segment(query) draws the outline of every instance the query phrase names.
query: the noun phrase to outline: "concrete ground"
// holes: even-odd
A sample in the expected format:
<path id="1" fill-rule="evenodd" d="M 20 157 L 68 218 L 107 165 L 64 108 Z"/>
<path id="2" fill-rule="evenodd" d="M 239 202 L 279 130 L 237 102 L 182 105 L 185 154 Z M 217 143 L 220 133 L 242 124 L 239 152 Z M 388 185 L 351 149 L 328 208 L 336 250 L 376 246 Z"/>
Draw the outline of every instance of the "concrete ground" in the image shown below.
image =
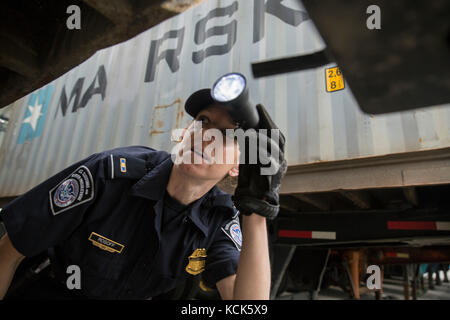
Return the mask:
<path id="1" fill-rule="evenodd" d="M 435 289 L 428 289 L 428 274 L 424 274 L 425 292 L 418 291 L 418 300 L 450 300 L 450 283 L 446 283 L 442 282 L 442 285 L 438 286 L 435 285 Z M 403 285 L 403 281 L 401 278 L 396 277 L 383 280 L 383 299 L 390 300 L 404 300 Z M 351 299 L 348 294 L 338 287 L 330 287 L 320 292 L 318 298 L 320 300 L 344 300 Z M 375 300 L 375 293 L 370 292 L 361 294 L 361 300 Z M 442 270 L 440 273 L 440 277 L 443 282 L 444 279 L 444 275 Z M 450 271 L 447 271 L 448 278 L 450 278 Z"/>

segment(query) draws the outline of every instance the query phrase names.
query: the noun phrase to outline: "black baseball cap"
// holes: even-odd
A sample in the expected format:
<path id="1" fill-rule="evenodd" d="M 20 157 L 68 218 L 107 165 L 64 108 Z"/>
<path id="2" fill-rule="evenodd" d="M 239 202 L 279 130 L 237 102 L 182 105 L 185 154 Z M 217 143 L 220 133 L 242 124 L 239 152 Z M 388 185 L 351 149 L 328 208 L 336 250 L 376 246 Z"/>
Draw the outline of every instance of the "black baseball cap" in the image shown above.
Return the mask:
<path id="1" fill-rule="evenodd" d="M 256 107 L 250 103 L 249 98 L 248 89 L 245 78 L 241 73 L 231 72 L 220 77 L 213 86 L 215 97 L 213 94 L 213 89 L 209 88 L 201 89 L 190 95 L 185 104 L 185 109 L 188 114 L 195 118 L 200 111 L 211 105 L 218 105 L 229 114 L 236 124 L 238 126 L 247 129 L 257 127 L 259 120 L 259 116 Z M 238 91 L 234 90 L 230 91 L 231 95 L 224 95 L 224 90 L 228 89 L 227 82 L 237 80 L 240 86 L 237 87 Z"/>
<path id="2" fill-rule="evenodd" d="M 212 98 L 211 93 L 211 89 L 209 88 L 205 88 L 197 91 L 190 95 L 188 99 L 186 100 L 185 107 L 186 112 L 194 118 L 195 118 L 200 111 L 213 104 L 217 104 L 217 102 Z"/>

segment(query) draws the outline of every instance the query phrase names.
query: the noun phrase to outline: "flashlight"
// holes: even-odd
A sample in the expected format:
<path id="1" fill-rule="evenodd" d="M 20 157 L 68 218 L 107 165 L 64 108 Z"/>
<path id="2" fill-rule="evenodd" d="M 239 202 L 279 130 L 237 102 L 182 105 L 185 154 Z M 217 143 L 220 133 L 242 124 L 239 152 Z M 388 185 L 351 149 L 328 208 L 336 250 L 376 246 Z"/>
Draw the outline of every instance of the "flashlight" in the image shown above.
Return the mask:
<path id="1" fill-rule="evenodd" d="M 257 128 L 259 121 L 258 113 L 256 107 L 249 100 L 247 81 L 245 77 L 239 73 L 233 72 L 221 76 L 214 84 L 211 89 L 204 89 L 194 92 L 187 100 L 185 106 L 186 111 L 193 117 L 195 118 L 200 111 L 210 105 L 219 105 L 226 110 L 233 120 L 243 129 Z"/>
<path id="2" fill-rule="evenodd" d="M 211 90 L 211 96 L 216 102 L 223 105 L 234 121 L 238 123 L 242 127 L 246 129 L 250 128 L 254 128 L 258 125 L 259 119 L 256 107 L 250 103 L 246 78 L 241 73 L 229 73 L 220 77 L 214 84 Z"/>

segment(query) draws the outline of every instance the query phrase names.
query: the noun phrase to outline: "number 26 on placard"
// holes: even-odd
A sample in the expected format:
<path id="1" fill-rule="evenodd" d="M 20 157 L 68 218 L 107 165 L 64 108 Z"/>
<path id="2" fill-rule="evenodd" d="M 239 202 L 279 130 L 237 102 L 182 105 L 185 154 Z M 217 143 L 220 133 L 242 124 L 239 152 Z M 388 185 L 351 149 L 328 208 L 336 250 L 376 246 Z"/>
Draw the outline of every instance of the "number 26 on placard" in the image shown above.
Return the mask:
<path id="1" fill-rule="evenodd" d="M 326 90 L 327 92 L 331 92 L 341 90 L 345 88 L 345 86 L 343 78 L 342 73 L 339 68 L 340 67 L 331 67 L 333 68 L 328 68 L 325 70 L 326 76 Z"/>

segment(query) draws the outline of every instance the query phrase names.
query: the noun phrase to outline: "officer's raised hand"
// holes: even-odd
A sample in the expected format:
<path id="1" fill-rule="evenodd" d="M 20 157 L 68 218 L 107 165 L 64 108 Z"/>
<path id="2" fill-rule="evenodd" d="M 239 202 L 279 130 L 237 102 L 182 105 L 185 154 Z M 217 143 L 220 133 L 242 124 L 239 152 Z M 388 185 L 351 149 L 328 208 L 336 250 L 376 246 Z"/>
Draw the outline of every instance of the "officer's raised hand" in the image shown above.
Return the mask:
<path id="1" fill-rule="evenodd" d="M 263 105 L 260 104 L 256 106 L 260 120 L 255 135 L 256 133 L 258 144 L 249 143 L 246 153 L 257 152 L 257 164 L 249 163 L 250 156 L 244 154 L 239 165 L 239 173 L 238 184 L 233 199 L 235 205 L 239 211 L 245 215 L 249 215 L 255 213 L 270 219 L 274 219 L 277 215 L 279 211 L 279 193 L 281 181 L 286 171 L 287 165 L 284 155 L 284 148 L 285 140 L 284 136 L 270 117 Z M 262 148 L 268 148 L 263 151 Z"/>

